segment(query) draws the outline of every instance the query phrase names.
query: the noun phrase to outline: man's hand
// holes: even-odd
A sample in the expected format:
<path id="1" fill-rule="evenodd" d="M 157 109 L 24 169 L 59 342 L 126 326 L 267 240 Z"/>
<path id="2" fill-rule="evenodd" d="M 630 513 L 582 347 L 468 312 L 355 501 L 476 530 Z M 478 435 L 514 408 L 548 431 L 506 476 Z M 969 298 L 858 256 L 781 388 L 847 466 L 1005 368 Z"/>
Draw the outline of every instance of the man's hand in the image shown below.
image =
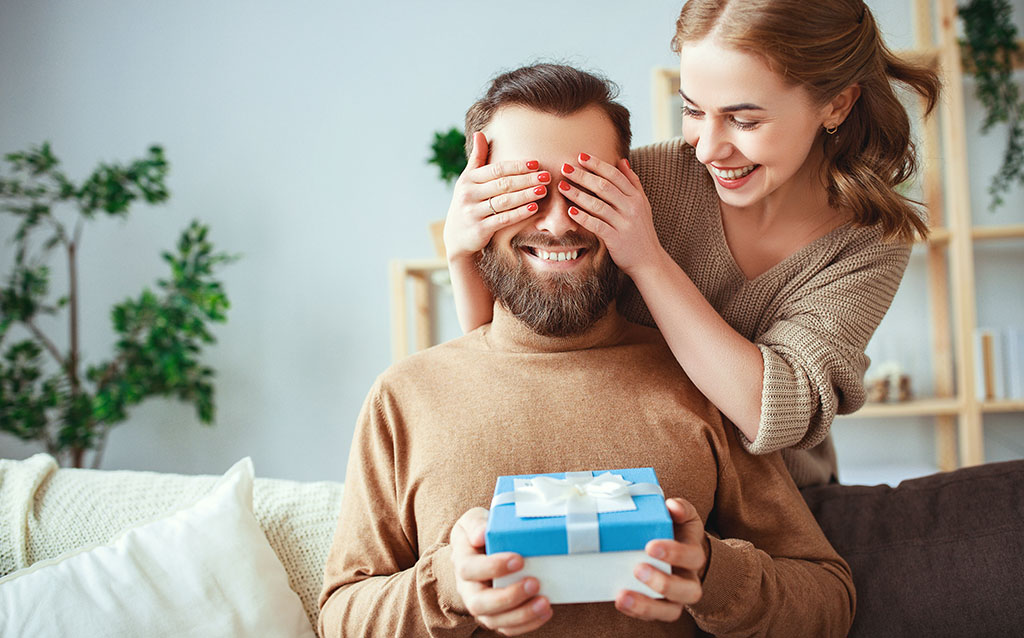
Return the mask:
<path id="1" fill-rule="evenodd" d="M 552 617 L 552 608 L 546 597 L 536 596 L 541 584 L 534 578 L 527 578 L 506 587 L 497 589 L 491 586 L 491 580 L 520 570 L 523 566 L 523 558 L 517 554 L 507 552 L 488 556 L 484 553 L 486 524 L 488 512 L 485 508 L 475 508 L 468 511 L 455 523 L 450 536 L 452 559 L 458 592 L 468 610 L 480 624 L 487 628 L 509 636 L 520 635 L 537 629 Z"/>
<path id="2" fill-rule="evenodd" d="M 651 540 L 644 549 L 649 556 L 666 562 L 673 566 L 672 575 L 667 574 L 646 563 L 640 563 L 633 572 L 635 576 L 653 590 L 665 596 L 664 600 L 654 599 L 637 592 L 621 591 L 615 601 L 616 608 L 626 615 L 640 619 L 673 622 L 681 616 L 684 606 L 698 602 L 702 595 L 702 579 L 705 572 L 709 545 L 700 516 L 692 504 L 681 498 L 667 499 L 666 504 L 676 526 L 676 540 Z"/>

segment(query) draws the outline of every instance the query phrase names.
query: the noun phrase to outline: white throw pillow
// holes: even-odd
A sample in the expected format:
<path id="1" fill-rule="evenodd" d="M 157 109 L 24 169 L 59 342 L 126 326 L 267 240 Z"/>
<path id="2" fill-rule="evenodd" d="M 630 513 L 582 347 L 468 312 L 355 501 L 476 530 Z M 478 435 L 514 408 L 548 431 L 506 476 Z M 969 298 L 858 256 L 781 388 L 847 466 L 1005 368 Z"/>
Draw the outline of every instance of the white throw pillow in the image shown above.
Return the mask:
<path id="1" fill-rule="evenodd" d="M 267 541 L 252 511 L 253 471 L 251 459 L 244 458 L 227 471 L 210 492 L 193 505 L 162 518 L 131 528 L 109 543 L 83 548 L 53 560 L 43 561 L 0 579 L 0 636 L 102 638 L 147 638 L 290 637 L 315 638 L 297 594 L 289 588 L 287 574 Z"/>

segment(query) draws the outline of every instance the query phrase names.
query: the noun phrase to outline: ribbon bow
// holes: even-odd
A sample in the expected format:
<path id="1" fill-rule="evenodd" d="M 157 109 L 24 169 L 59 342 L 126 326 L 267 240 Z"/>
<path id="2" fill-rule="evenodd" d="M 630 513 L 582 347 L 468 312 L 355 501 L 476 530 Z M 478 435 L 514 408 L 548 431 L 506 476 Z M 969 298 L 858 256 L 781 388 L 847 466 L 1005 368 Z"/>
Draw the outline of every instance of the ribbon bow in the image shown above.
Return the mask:
<path id="1" fill-rule="evenodd" d="M 519 513 L 519 506 L 538 505 L 549 512 L 537 516 L 566 516 L 568 554 L 600 552 L 600 535 L 597 515 L 599 511 L 620 511 L 637 509 L 631 497 L 646 495 L 663 495 L 661 488 L 653 483 L 633 483 L 616 474 L 606 472 L 596 477 L 590 472 L 567 472 L 564 479 L 540 476 L 518 483 L 514 491 L 496 495 L 492 501 L 492 507 L 509 504 L 517 504 L 517 516 L 528 517 Z"/>

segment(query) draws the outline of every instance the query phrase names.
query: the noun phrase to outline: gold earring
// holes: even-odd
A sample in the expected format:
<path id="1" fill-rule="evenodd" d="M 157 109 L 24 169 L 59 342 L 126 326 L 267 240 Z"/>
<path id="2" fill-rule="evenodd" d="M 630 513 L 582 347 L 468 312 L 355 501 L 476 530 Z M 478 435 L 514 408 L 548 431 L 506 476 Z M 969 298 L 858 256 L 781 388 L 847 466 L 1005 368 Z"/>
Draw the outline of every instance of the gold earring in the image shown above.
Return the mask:
<path id="1" fill-rule="evenodd" d="M 825 132 L 830 135 L 833 135 L 837 132 L 839 124 L 834 124 L 831 126 L 826 126 L 825 128 Z"/>

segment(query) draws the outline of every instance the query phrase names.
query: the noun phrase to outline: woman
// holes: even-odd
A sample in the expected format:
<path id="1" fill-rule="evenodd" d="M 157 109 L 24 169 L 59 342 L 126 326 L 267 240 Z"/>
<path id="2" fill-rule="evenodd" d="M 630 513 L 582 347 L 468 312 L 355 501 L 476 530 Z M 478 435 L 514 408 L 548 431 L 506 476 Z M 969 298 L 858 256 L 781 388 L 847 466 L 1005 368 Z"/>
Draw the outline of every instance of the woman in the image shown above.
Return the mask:
<path id="1" fill-rule="evenodd" d="M 781 450 L 798 487 L 836 481 L 836 460 L 828 433 L 835 414 L 855 411 L 864 403 L 865 346 L 887 310 L 904 271 L 914 237 L 928 232 L 914 204 L 895 189 L 916 170 L 909 119 L 892 86 L 900 82 L 923 97 L 930 112 L 940 90 L 935 72 L 898 61 L 884 45 L 872 15 L 861 0 L 689 0 L 679 15 L 673 48 L 680 56 L 680 93 L 683 98 L 683 137 L 633 151 L 632 160 L 613 167 L 592 159 L 584 149 L 553 187 L 574 203 L 569 213 L 578 225 L 602 237 L 616 263 L 632 280 L 618 302 L 627 319 L 658 326 L 684 371 L 742 433 L 752 454 Z M 510 166 L 486 166 L 486 140 L 478 132 L 467 169 L 460 178 L 446 222 L 445 239 L 461 326 L 467 331 L 490 320 L 492 302 L 475 269 L 475 256 L 497 229 L 529 217 L 531 202 L 548 194 L 538 187 L 539 174 Z"/>

